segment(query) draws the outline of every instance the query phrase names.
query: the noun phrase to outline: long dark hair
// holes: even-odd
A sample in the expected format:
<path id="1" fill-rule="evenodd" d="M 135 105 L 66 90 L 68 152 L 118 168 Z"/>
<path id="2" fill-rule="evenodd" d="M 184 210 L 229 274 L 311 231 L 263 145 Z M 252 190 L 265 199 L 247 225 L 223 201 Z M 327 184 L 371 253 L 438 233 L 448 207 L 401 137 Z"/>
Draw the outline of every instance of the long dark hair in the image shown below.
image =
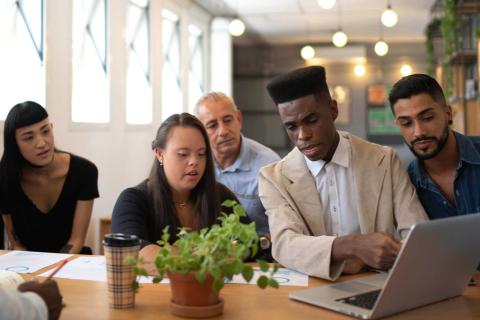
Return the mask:
<path id="1" fill-rule="evenodd" d="M 197 118 L 190 114 L 186 113 L 172 115 L 163 122 L 157 132 L 156 138 L 152 143 L 152 149 L 159 148 L 164 149 L 168 142 L 172 129 L 179 126 L 186 127 L 191 127 L 199 130 L 203 137 L 206 147 L 206 166 L 205 171 L 199 182 L 192 191 L 190 197 L 193 200 L 195 211 L 198 215 L 198 220 L 200 228 L 208 227 L 214 224 L 221 209 L 217 189 L 212 154 L 211 149 L 207 133 L 203 125 Z M 155 159 L 147 182 L 147 188 L 151 210 L 153 217 L 155 237 L 160 239 L 163 226 L 169 226 L 169 230 L 172 240 L 176 239 L 175 235 L 181 225 L 173 200 L 171 189 L 166 178 L 163 166 Z"/>
<path id="2" fill-rule="evenodd" d="M 44 108 L 36 102 L 30 101 L 26 101 L 15 105 L 9 112 L 4 123 L 4 151 L 0 163 L 0 192 L 2 196 L 2 199 L 13 199 L 9 197 L 16 193 L 13 190 L 19 185 L 20 177 L 20 171 L 27 162 L 25 158 L 21 154 L 17 144 L 15 133 L 16 129 L 37 123 L 47 118 L 48 114 Z"/>

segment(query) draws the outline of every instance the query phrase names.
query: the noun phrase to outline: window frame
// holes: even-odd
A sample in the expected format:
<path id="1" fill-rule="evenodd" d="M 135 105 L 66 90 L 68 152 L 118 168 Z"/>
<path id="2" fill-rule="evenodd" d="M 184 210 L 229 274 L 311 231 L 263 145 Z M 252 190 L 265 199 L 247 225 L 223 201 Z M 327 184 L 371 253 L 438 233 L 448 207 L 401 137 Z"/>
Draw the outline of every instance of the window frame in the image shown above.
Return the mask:
<path id="1" fill-rule="evenodd" d="M 145 77 L 151 86 L 151 69 L 152 65 L 151 60 L 151 36 L 150 13 L 150 2 L 144 7 L 142 7 L 133 2 L 129 1 L 128 5 L 132 5 L 137 7 L 142 10 L 141 16 L 137 23 L 133 36 L 127 46 L 129 50 L 133 51 L 140 61 L 140 57 L 134 45 L 135 43 L 135 39 L 139 33 L 142 22 L 145 20 L 147 27 L 147 38 L 148 40 L 147 45 L 149 53 L 147 59 L 147 66 L 148 64 L 147 70 L 143 70 Z"/>
<path id="2" fill-rule="evenodd" d="M 69 129 L 74 132 L 87 132 L 93 130 L 97 132 L 106 132 L 111 129 L 113 117 L 111 103 L 111 85 L 109 69 L 110 65 L 109 56 L 110 45 L 109 41 L 110 21 L 110 9 L 109 0 L 95 0 L 95 3 L 92 7 L 87 19 L 88 23 L 83 27 L 86 34 L 94 47 L 96 54 L 106 78 L 108 89 L 107 95 L 108 101 L 108 106 L 107 106 L 109 118 L 108 122 L 77 122 L 73 121 L 73 87 L 75 82 L 74 79 L 74 69 L 72 66 L 72 81 L 70 101 L 71 101 L 70 106 L 68 109 Z M 104 1 L 104 5 L 105 9 L 104 14 L 105 32 L 104 36 L 105 44 L 105 53 L 103 59 L 98 49 L 97 44 L 89 27 L 94 12 L 100 1 Z M 72 62 L 73 60 L 74 54 L 72 50 Z M 73 4 L 72 9 L 76 8 Z M 74 32 L 74 28 L 72 28 L 72 32 Z M 72 19 L 72 24 L 73 22 L 75 19 Z M 73 37 L 71 41 L 74 41 Z"/>
<path id="3" fill-rule="evenodd" d="M 128 80 L 128 67 L 127 67 L 124 75 L 125 79 L 124 114 L 123 119 L 124 127 L 127 132 L 139 132 L 148 130 L 149 131 L 154 128 L 156 120 L 155 115 L 156 113 L 154 99 L 154 85 L 152 77 L 152 30 L 151 9 L 152 7 L 151 0 L 148 1 L 146 6 L 141 6 L 134 2 L 129 0 L 126 5 L 126 9 L 128 12 L 128 6 L 132 5 L 142 10 L 141 19 L 138 20 L 133 34 L 132 39 L 127 39 L 126 48 L 127 48 L 126 59 L 129 60 L 130 52 L 132 50 L 142 67 L 142 70 L 146 79 L 150 86 L 151 90 L 151 122 L 142 124 L 133 124 L 127 122 Z M 138 33 L 143 19 L 146 19 L 147 31 L 147 37 L 148 41 L 147 45 L 148 49 L 148 57 L 147 62 L 148 66 L 148 70 L 143 70 L 143 66 L 140 58 L 133 44 Z M 128 18 L 125 22 L 125 26 L 128 27 Z"/>
<path id="4" fill-rule="evenodd" d="M 164 99 L 164 80 L 163 75 L 166 64 L 173 66 L 169 57 L 169 52 L 163 47 L 164 39 L 164 30 L 163 28 L 164 20 L 167 19 L 174 24 L 174 28 L 167 43 L 167 48 L 171 48 L 176 35 L 178 35 L 178 51 L 179 49 L 178 58 L 179 63 L 178 74 L 176 71 L 175 82 L 179 89 L 179 95 L 181 100 L 180 109 L 177 113 L 185 112 L 185 90 L 189 89 L 184 87 L 183 79 L 184 65 L 185 64 L 184 57 L 185 53 L 184 51 L 185 47 L 184 42 L 184 33 L 182 33 L 182 25 L 185 19 L 184 8 L 180 7 L 175 3 L 167 2 L 162 7 L 161 19 L 162 27 L 161 54 L 162 52 L 160 76 L 161 97 L 159 106 L 160 106 L 159 112 L 160 122 L 164 121 L 167 117 L 165 117 Z M 166 10 L 177 17 L 176 22 L 169 19 L 163 15 L 163 10 Z M 187 50 L 188 48 L 188 42 L 187 44 Z"/>
<path id="5" fill-rule="evenodd" d="M 40 0 L 40 43 L 38 44 L 35 39 L 30 23 L 25 12 L 25 9 L 23 5 L 24 0 L 16 0 L 11 2 L 12 4 L 12 9 L 14 6 L 14 14 L 19 14 L 28 34 L 28 38 L 30 38 L 31 42 L 39 60 L 39 64 L 43 69 L 44 86 L 43 91 L 43 101 L 36 101 L 39 103 L 48 111 L 46 103 L 47 98 L 46 85 L 46 78 L 45 55 L 45 48 L 46 40 L 45 33 L 46 29 L 45 24 L 46 20 L 45 13 L 46 0 Z M 11 108 L 5 113 L 5 119 L 0 119 L 0 130 L 4 130 L 4 123 L 7 116 Z"/>
<path id="6" fill-rule="evenodd" d="M 109 47 L 108 43 L 109 23 L 109 14 L 108 16 L 109 8 L 109 0 L 95 0 L 95 4 L 92 7 L 91 11 L 89 15 L 88 22 L 85 27 L 86 33 L 91 40 L 97 54 L 98 59 L 99 59 L 106 76 L 108 73 L 108 63 Z M 100 2 L 103 1 L 105 9 L 104 14 L 104 30 L 105 28 L 104 38 L 105 48 L 103 58 L 99 49 L 94 36 L 93 35 L 90 25 L 91 25 L 92 19 L 96 9 Z"/>
<path id="7" fill-rule="evenodd" d="M 36 42 L 31 28 L 28 20 L 24 11 L 23 4 L 24 0 L 15 0 L 15 4 L 25 24 L 26 28 L 41 62 L 43 65 L 44 61 L 45 35 L 45 0 L 40 0 L 40 6 L 41 10 L 40 15 L 40 45 Z"/>
<path id="8" fill-rule="evenodd" d="M 190 18 L 189 22 L 189 26 L 193 25 L 200 30 L 201 34 L 199 41 L 197 41 L 197 48 L 200 48 L 202 51 L 202 69 L 203 67 L 202 76 L 202 83 L 201 85 L 202 95 L 208 92 L 210 86 L 208 82 L 209 70 L 208 60 L 209 50 L 208 45 L 210 28 L 209 30 L 208 24 L 201 19 L 198 19 L 194 16 Z M 190 108 L 189 102 L 191 97 L 190 84 L 190 73 L 192 69 L 193 56 L 189 47 L 188 58 L 188 68 L 187 77 L 188 93 L 187 112 L 194 114 L 194 105 Z M 190 37 L 190 31 L 188 27 L 188 37 Z"/>

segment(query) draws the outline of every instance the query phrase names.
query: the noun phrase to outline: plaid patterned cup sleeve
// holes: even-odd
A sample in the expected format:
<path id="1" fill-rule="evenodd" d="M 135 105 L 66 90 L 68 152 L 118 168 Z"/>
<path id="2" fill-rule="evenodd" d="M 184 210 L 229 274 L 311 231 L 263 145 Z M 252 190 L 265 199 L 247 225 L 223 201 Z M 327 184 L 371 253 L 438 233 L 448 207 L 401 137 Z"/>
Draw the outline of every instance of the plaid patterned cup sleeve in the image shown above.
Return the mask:
<path id="1" fill-rule="evenodd" d="M 132 286 L 132 283 L 134 279 L 133 271 L 131 266 L 125 263 L 125 259 L 128 255 L 137 258 L 139 249 L 141 247 L 137 246 L 125 247 L 116 247 L 104 246 L 104 249 L 106 260 L 108 291 L 109 303 L 111 308 L 120 309 L 133 307 L 135 302 L 135 292 Z"/>

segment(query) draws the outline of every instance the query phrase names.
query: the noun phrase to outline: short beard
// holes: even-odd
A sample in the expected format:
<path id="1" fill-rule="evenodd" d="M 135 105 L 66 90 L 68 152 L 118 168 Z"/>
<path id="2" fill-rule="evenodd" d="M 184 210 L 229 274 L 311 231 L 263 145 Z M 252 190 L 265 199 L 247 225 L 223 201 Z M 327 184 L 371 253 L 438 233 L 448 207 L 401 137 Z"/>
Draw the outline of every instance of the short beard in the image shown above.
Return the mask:
<path id="1" fill-rule="evenodd" d="M 431 159 L 437 156 L 444 148 L 445 147 L 448 140 L 450 128 L 449 127 L 447 123 L 444 130 L 442 136 L 439 140 L 435 137 L 424 137 L 413 140 L 411 145 L 407 144 L 409 143 L 406 143 L 409 148 L 414 155 L 420 160 L 423 161 Z M 426 140 L 427 139 L 437 141 L 437 147 L 431 153 L 425 154 L 418 154 L 414 149 L 413 145 L 417 142 L 422 140 Z"/>

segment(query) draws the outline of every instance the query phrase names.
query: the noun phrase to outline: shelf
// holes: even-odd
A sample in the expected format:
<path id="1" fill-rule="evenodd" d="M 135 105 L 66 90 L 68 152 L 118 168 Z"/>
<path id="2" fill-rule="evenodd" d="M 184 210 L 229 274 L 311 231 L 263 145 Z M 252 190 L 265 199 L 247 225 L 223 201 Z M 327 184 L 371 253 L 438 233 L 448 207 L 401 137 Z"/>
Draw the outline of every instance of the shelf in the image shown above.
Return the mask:
<path id="1" fill-rule="evenodd" d="M 477 50 L 475 49 L 462 49 L 453 53 L 450 59 L 450 63 L 455 64 L 469 64 L 476 63 L 477 61 Z"/>
<path id="2" fill-rule="evenodd" d="M 480 2 L 479 4 L 477 0 L 461 0 L 457 1 L 455 10 L 457 15 L 469 15 L 478 14 L 478 13 L 480 9 Z"/>

